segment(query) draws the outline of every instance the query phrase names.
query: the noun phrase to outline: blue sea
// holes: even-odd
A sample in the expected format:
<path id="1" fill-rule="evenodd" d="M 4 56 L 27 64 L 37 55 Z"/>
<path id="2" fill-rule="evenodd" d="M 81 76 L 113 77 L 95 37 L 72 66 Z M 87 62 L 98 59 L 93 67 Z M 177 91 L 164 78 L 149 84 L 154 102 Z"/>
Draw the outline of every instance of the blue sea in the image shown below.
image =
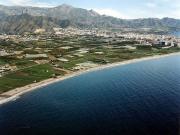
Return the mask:
<path id="1" fill-rule="evenodd" d="M 59 82 L 26 94 L 14 101 L 4 104 L 0 106 L 0 135 L 180 135 L 180 121 L 180 55 L 145 61 L 111 68 L 87 73 L 82 75 Z"/>

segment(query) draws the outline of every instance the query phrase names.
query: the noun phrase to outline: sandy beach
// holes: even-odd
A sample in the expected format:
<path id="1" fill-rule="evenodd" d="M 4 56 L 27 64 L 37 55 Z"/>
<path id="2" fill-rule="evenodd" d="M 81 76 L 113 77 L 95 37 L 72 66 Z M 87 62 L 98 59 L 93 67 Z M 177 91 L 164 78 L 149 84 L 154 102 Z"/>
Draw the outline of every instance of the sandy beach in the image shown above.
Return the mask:
<path id="1" fill-rule="evenodd" d="M 56 78 L 52 78 L 36 83 L 35 83 L 22 87 L 11 90 L 2 94 L 0 94 L 0 105 L 6 103 L 10 101 L 16 100 L 18 98 L 22 95 L 26 93 L 31 91 L 36 90 L 39 88 L 41 88 L 54 83 L 65 80 L 66 79 L 81 75 L 82 74 L 94 71 L 105 69 L 118 66 L 134 63 L 143 61 L 148 60 L 156 59 L 171 56 L 176 55 L 180 55 L 180 52 L 176 53 L 174 53 L 163 55 L 158 55 L 146 57 L 135 59 L 125 61 L 121 62 L 114 63 L 112 64 L 102 65 L 92 68 L 85 70 L 78 71 L 70 74 L 66 74 L 65 76 L 61 76 Z"/>

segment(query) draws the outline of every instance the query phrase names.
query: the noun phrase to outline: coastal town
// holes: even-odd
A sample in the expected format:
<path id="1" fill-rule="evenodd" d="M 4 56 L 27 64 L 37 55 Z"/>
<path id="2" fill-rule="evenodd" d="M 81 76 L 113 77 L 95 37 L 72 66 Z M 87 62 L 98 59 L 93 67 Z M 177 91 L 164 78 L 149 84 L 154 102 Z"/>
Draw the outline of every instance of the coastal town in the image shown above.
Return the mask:
<path id="1" fill-rule="evenodd" d="M 26 33 L 22 35 L 8 35 L 4 34 L 0 35 L 0 94 L 13 89 L 35 83 L 51 78 L 55 78 L 59 77 L 79 71 L 83 71 L 92 68 L 113 63 L 134 59 L 138 58 L 151 56 L 158 55 L 167 54 L 180 51 L 180 38 L 173 36 L 168 35 L 146 34 L 131 32 L 115 32 L 111 30 L 98 30 L 100 29 L 83 30 L 71 27 L 66 29 L 60 28 L 53 28 L 53 32 L 46 32 L 45 29 L 37 29 L 32 33 Z"/>
<path id="2" fill-rule="evenodd" d="M 92 1 L 82 0 L 0 0 L 0 135 L 180 135 L 180 23 L 180 0 L 90 0 Z"/>

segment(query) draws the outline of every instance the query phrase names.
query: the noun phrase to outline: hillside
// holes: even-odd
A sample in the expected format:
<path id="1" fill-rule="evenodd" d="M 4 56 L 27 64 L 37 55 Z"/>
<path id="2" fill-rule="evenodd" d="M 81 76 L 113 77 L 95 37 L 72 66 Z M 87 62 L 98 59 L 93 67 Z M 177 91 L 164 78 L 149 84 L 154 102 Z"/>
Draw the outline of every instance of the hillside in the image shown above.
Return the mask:
<path id="1" fill-rule="evenodd" d="M 159 29 L 170 30 L 175 30 L 180 29 L 180 20 L 169 18 L 165 18 L 161 19 L 153 18 L 137 19 L 127 20 L 116 18 L 109 16 L 100 15 L 94 11 L 92 10 L 88 10 L 80 8 L 76 8 L 68 5 L 63 4 L 63 5 L 52 8 L 47 8 L 29 7 L 11 6 L 13 7 L 4 6 L 0 5 L 0 33 L 9 33 L 13 34 L 27 32 L 32 32 L 37 28 L 45 28 L 46 30 L 50 30 L 54 27 L 66 27 L 71 26 L 79 28 L 136 28 L 134 29 L 143 28 Z"/>

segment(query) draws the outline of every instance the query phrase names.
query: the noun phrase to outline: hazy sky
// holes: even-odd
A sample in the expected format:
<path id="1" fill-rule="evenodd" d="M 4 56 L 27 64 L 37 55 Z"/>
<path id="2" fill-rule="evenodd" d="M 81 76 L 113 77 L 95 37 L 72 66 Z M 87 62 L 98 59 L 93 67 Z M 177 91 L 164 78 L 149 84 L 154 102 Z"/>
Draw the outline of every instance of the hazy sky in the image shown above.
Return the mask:
<path id="1" fill-rule="evenodd" d="M 76 7 L 84 8 L 89 9 L 93 9 L 101 14 L 104 14 L 113 16 L 121 18 L 140 18 L 155 17 L 159 18 L 166 17 L 179 18 L 180 20 L 180 0 L 0 0 L 0 4 L 7 5 L 15 5 L 30 6 L 47 7 L 51 7 L 60 5 L 65 3 Z"/>

